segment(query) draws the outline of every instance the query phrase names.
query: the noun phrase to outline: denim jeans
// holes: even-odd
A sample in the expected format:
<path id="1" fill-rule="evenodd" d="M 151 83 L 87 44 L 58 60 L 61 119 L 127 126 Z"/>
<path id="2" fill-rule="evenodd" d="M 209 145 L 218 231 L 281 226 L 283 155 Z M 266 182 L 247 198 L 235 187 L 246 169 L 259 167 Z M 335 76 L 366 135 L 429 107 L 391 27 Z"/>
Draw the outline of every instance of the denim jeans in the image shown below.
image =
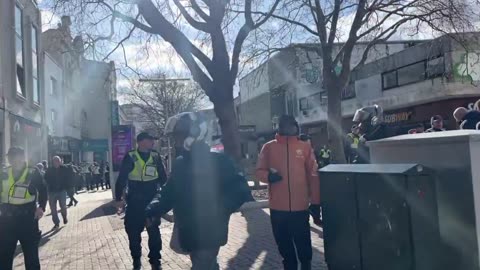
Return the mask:
<path id="1" fill-rule="evenodd" d="M 58 215 L 57 206 L 57 201 L 59 202 L 61 215 L 62 215 L 64 222 L 67 220 L 67 208 L 66 204 L 67 192 L 65 191 L 62 191 L 58 192 L 49 192 L 49 203 L 51 211 L 53 223 L 58 226 L 60 222 Z"/>
<path id="2" fill-rule="evenodd" d="M 192 270 L 219 270 L 219 266 L 217 262 L 217 257 L 219 252 L 219 248 L 214 249 L 194 251 L 190 253 L 190 257 L 192 262 Z"/>

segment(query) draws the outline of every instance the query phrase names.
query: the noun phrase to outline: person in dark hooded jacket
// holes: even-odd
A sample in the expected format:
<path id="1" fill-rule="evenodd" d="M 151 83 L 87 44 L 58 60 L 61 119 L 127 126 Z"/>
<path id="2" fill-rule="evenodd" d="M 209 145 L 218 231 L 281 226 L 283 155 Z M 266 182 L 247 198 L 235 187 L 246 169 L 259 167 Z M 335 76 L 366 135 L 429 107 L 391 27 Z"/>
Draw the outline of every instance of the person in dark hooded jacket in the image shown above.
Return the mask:
<path id="1" fill-rule="evenodd" d="M 460 126 L 460 129 L 465 129 L 476 130 L 477 128 L 478 123 L 480 123 L 480 112 L 476 110 L 472 110 L 470 111 L 463 107 L 459 107 L 454 111 L 453 115 L 455 119 L 456 119 Z"/>
<path id="2" fill-rule="evenodd" d="M 175 145 L 184 147 L 181 153 L 173 163 L 170 179 L 146 210 L 146 217 L 158 218 L 173 209 L 174 213 L 175 225 L 178 229 L 179 242 L 182 250 L 190 254 L 193 270 L 210 270 L 219 269 L 217 258 L 220 247 L 226 244 L 228 239 L 228 230 L 230 215 L 235 211 L 245 202 L 252 199 L 248 185 L 244 177 L 238 173 L 232 160 L 224 154 L 210 152 L 210 148 L 204 141 L 207 134 L 208 125 L 201 115 L 189 112 L 172 117 L 167 123 L 165 133 L 174 137 Z"/>

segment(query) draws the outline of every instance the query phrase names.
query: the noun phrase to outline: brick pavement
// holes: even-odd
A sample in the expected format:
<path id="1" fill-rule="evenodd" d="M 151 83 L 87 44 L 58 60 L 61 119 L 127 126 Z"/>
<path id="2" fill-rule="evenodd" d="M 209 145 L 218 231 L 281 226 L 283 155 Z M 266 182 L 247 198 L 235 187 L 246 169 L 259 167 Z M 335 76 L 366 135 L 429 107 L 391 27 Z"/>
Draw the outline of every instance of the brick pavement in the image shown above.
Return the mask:
<path id="1" fill-rule="evenodd" d="M 40 222 L 40 227 L 43 232 L 40 250 L 42 269 L 53 270 L 84 270 L 97 269 L 102 270 L 131 269 L 131 261 L 129 253 L 127 236 L 124 231 L 122 217 L 115 214 L 113 209 L 109 204 L 111 196 L 110 191 L 93 193 L 85 193 L 78 195 L 79 205 L 75 207 L 69 208 L 69 223 L 56 232 L 49 232 L 53 225 L 50 215 L 46 215 Z M 268 210 L 256 209 L 233 215 L 230 223 L 229 244 L 222 248 L 219 257 L 220 269 L 235 270 L 257 269 L 268 270 L 281 269 L 281 261 L 272 236 L 269 220 Z M 162 220 L 161 231 L 163 240 L 162 263 L 163 269 L 169 270 L 190 269 L 190 262 L 188 257 L 174 253 L 168 246 L 173 226 L 168 221 Z M 313 269 L 326 270 L 327 268 L 323 260 L 323 241 L 319 236 L 321 230 L 312 224 L 312 237 L 314 249 Z M 143 265 L 148 266 L 147 256 L 148 252 L 146 231 L 142 234 L 143 242 Z M 14 269 L 24 269 L 22 253 L 20 249 L 14 263 Z"/>

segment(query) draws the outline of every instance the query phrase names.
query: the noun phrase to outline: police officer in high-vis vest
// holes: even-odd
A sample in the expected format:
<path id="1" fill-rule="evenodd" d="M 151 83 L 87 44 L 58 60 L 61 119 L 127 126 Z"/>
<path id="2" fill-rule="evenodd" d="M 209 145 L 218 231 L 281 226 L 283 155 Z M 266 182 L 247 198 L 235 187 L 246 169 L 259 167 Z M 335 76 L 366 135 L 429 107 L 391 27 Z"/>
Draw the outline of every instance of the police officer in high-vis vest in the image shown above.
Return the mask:
<path id="1" fill-rule="evenodd" d="M 320 151 L 320 155 L 322 166 L 326 166 L 330 164 L 331 162 L 331 151 L 325 144 L 322 149 Z"/>
<path id="2" fill-rule="evenodd" d="M 25 159 L 25 153 L 23 149 L 18 147 L 11 147 L 8 152 L 8 161 L 11 166 L 6 168 L 0 175 L 0 270 L 9 270 L 13 269 L 13 261 L 17 243 L 19 240 L 25 259 L 25 266 L 26 270 L 35 270 L 40 269 L 40 264 L 38 251 L 39 241 L 42 233 L 39 230 L 38 221 L 43 215 L 47 201 L 47 190 L 40 173 L 36 167 L 29 167 Z"/>
<path id="3" fill-rule="evenodd" d="M 360 130 L 358 126 L 357 125 L 353 125 L 351 129 L 351 133 L 348 133 L 346 139 L 345 146 L 345 150 L 347 161 L 348 163 L 353 164 L 351 163 L 356 163 L 358 154 L 358 150 L 360 141 Z"/>
<path id="4" fill-rule="evenodd" d="M 133 262 L 133 269 L 141 269 L 141 234 L 145 227 L 145 208 L 152 200 L 155 195 L 166 182 L 167 178 L 161 156 L 153 148 L 156 138 L 145 132 L 141 132 L 137 137 L 137 149 L 129 152 L 123 159 L 116 185 L 115 191 L 116 195 L 117 207 L 123 207 L 122 195 L 126 187 L 126 202 L 125 227 L 129 240 L 129 245 Z M 160 261 L 161 257 L 160 252 L 162 247 L 159 226 L 161 220 L 156 220 L 156 226 L 149 226 L 147 230 L 149 237 L 149 261 L 153 269 L 160 269 Z"/>

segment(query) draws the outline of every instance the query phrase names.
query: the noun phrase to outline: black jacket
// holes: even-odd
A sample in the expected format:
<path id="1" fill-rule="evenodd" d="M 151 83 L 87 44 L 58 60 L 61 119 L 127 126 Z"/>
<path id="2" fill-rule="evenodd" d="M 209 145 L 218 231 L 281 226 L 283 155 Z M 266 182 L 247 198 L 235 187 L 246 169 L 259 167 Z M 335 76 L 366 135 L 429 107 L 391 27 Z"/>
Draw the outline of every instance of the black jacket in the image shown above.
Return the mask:
<path id="1" fill-rule="evenodd" d="M 146 209 L 146 215 L 150 217 L 158 217 L 173 209 L 175 217 L 175 222 L 179 230 L 179 237 L 181 248 L 188 252 L 196 250 L 217 248 L 226 244 L 228 237 L 228 227 L 230 215 L 235 211 L 245 202 L 251 199 L 251 193 L 245 178 L 237 172 L 233 162 L 225 154 L 211 153 L 208 146 L 201 144 L 193 145 L 191 151 L 176 159 L 173 165 L 171 177 L 160 193 Z"/>
<path id="2" fill-rule="evenodd" d="M 73 171 L 71 167 L 62 164 L 59 168 L 49 167 L 45 173 L 44 177 L 49 192 L 53 192 L 68 191 L 73 185 Z"/>
<path id="3" fill-rule="evenodd" d="M 115 197 L 117 201 L 120 201 L 123 194 L 124 189 L 128 184 L 128 196 L 127 200 L 140 201 L 151 201 L 157 192 L 158 188 L 162 186 L 167 182 L 167 178 L 164 166 L 160 155 L 158 155 L 158 158 L 154 159 L 155 164 L 156 163 L 158 175 L 159 176 L 157 180 L 153 181 L 142 182 L 138 181 L 129 181 L 128 177 L 129 173 L 133 170 L 135 165 L 132 159 L 128 153 L 124 158 L 121 165 L 119 175 L 116 182 L 115 193 Z M 139 152 L 140 157 L 146 162 L 149 158 L 151 153 L 145 153 Z M 134 199 L 139 197 L 139 200 Z"/>
<path id="4" fill-rule="evenodd" d="M 465 121 L 462 127 L 462 129 L 471 129 L 476 130 L 476 127 L 477 125 L 480 121 L 480 112 L 478 111 L 469 111 L 465 116 L 463 119 L 463 121 Z"/>

